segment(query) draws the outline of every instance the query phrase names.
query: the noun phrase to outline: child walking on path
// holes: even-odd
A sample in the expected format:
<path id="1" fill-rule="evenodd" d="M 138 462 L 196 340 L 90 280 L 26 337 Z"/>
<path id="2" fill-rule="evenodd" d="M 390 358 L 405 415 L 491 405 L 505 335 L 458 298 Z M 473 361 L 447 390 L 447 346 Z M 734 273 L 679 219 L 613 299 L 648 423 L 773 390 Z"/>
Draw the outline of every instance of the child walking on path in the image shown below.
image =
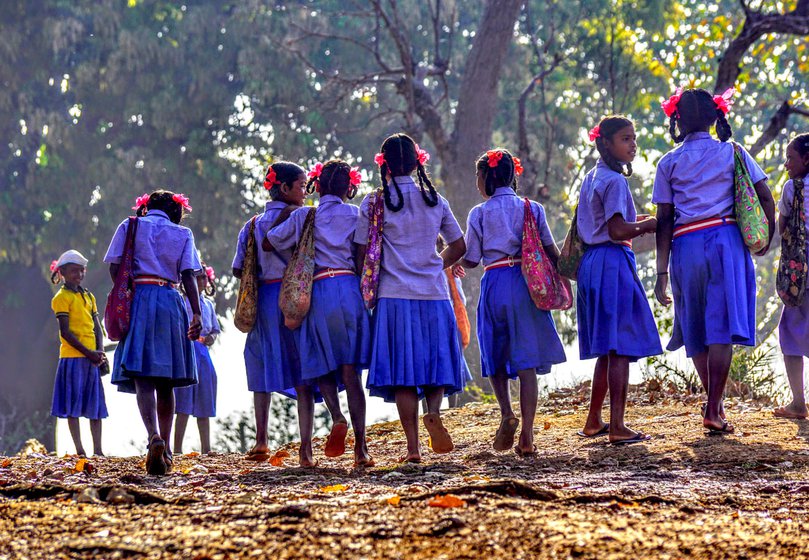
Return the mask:
<path id="1" fill-rule="evenodd" d="M 367 385 L 371 394 L 396 403 L 407 442 L 407 451 L 402 461 L 420 462 L 421 456 L 418 434 L 418 400 L 424 394 L 429 412 L 423 417 L 434 452 L 445 453 L 454 449 L 451 437 L 441 422 L 440 408 L 443 397 L 463 390 L 462 358 L 455 317 L 446 284 L 441 277 L 443 270 L 456 262 L 466 252 L 463 234 L 446 200 L 437 194 L 424 168 L 429 155 L 418 148 L 412 139 L 403 133 L 387 137 L 374 161 L 379 165 L 384 205 L 381 262 L 378 291 L 379 299 L 373 314 L 373 336 L 371 360 Z M 358 263 L 363 263 L 369 230 L 370 194 L 362 202 L 355 238 L 359 246 Z M 434 249 L 439 233 L 449 245 L 439 256 Z M 410 175 L 417 172 L 417 183 Z"/>
<path id="2" fill-rule="evenodd" d="M 212 299 L 201 296 L 203 293 L 211 297 L 215 294 L 214 271 L 203 262 L 203 270 L 197 272 L 196 279 L 200 297 L 201 321 L 202 326 L 199 338 L 194 341 L 194 348 L 198 381 L 196 385 L 175 388 L 175 403 L 176 420 L 174 446 L 175 452 L 183 454 L 182 445 L 190 415 L 196 418 L 201 444 L 201 453 L 206 454 L 211 452 L 210 433 L 210 418 L 216 417 L 217 376 L 209 352 L 209 347 L 213 345 L 221 331 Z M 185 302 L 187 312 L 192 313 L 190 303 L 186 295 Z"/>
<path id="3" fill-rule="evenodd" d="M 692 359 L 708 396 L 703 423 L 710 433 L 731 433 L 735 428 L 726 421 L 722 402 L 732 357 L 732 344 L 755 346 L 756 324 L 756 282 L 753 261 L 736 224 L 734 213 L 734 146 L 727 142 L 733 134 L 725 116 L 728 110 L 727 96 L 714 96 L 702 89 L 679 90 L 662 105 L 670 121 L 670 134 L 678 146 L 663 156 L 658 163 L 653 192 L 653 201 L 657 206 L 657 281 L 654 292 L 660 304 L 669 305 L 672 299 L 666 294 L 670 269 L 675 314 L 672 337 L 666 349 L 673 350 L 685 346 L 687 356 Z M 774 231 L 774 202 L 766 181 L 766 175 L 747 152 L 741 147 L 741 153 L 770 226 L 770 240 Z M 718 140 L 713 139 L 709 131 L 715 123 Z M 769 246 L 758 253 L 763 256 Z"/>
<path id="4" fill-rule="evenodd" d="M 318 191 L 320 201 L 317 208 L 306 207 L 294 211 L 289 219 L 271 230 L 266 237 L 275 250 L 290 250 L 299 242 L 307 216 L 314 211 L 314 237 L 315 267 L 310 309 L 299 329 L 299 343 L 302 379 L 317 383 L 334 422 L 325 447 L 325 456 L 332 457 L 344 454 L 347 423 L 338 399 L 338 386 L 345 386 L 355 439 L 354 450 L 355 466 L 370 466 L 374 463 L 368 454 L 365 438 L 366 401 L 361 379 L 361 371 L 369 366 L 371 333 L 368 314 L 362 300 L 359 279 L 355 269 L 356 246 L 353 241 L 360 208 L 345 202 L 354 196 L 361 181 L 360 171 L 341 160 L 332 160 L 322 164 L 318 163 L 309 174 L 308 192 Z"/>
<path id="5" fill-rule="evenodd" d="M 100 368 L 109 372 L 106 357 L 103 350 L 103 332 L 99 319 L 95 297 L 81 286 L 86 271 L 87 259 L 74 249 L 64 252 L 51 266 L 52 280 L 55 284 L 61 278 L 64 283 L 52 300 L 51 305 L 59 325 L 61 345 L 59 362 L 55 379 L 51 415 L 66 419 L 78 456 L 86 455 L 81 439 L 79 417 L 89 418 L 93 443 L 93 455 L 103 456 L 101 437 L 102 433 L 101 419 L 108 417 L 103 388 L 100 377 Z"/>
<path id="6" fill-rule="evenodd" d="M 637 266 L 631 244 L 633 238 L 655 231 L 657 222 L 653 217 L 638 218 L 626 177 L 632 174 L 631 162 L 635 159 L 637 145 L 633 121 L 621 116 L 607 116 L 590 131 L 590 139 L 595 142 L 600 156 L 595 167 L 588 172 L 582 184 L 578 205 L 577 232 L 586 246 L 577 274 L 577 321 L 580 355 L 581 359 L 597 358 L 594 370 L 590 408 L 584 429 L 578 435 L 592 437 L 608 434 L 612 444 L 626 444 L 649 440 L 651 436 L 629 429 L 624 423 L 630 363 L 642 357 L 661 354 L 662 350 L 656 325 L 643 288 L 637 274 Z M 610 424 L 602 421 L 601 412 L 608 388 L 610 395 Z"/>
<path id="7" fill-rule="evenodd" d="M 314 398 L 311 386 L 302 380 L 300 360 L 294 333 L 284 325 L 284 318 L 278 303 L 282 277 L 293 252 L 291 248 L 284 250 L 273 250 L 265 238 L 270 229 L 289 217 L 291 211 L 302 206 L 305 198 L 306 173 L 302 167 L 290 162 L 276 162 L 269 166 L 263 183 L 271 199 L 266 203 L 264 212 L 255 217 L 254 235 L 258 249 L 258 308 L 255 326 L 247 335 L 244 352 L 248 389 L 254 393 L 254 410 L 256 422 L 256 443 L 247 456 L 247 460 L 266 461 L 270 456 L 267 435 L 271 394 L 276 392 L 291 398 L 296 398 L 301 436 L 300 465 L 310 467 L 316 465 L 312 456 L 312 438 L 314 411 Z M 234 276 L 241 278 L 251 221 L 246 223 L 239 234 L 236 254 L 232 264 Z"/>
<path id="8" fill-rule="evenodd" d="M 180 225 L 185 213 L 191 210 L 186 196 L 168 191 L 159 190 L 152 193 L 146 202 L 146 215 L 136 219 L 132 273 L 134 280 L 134 295 L 131 303 L 129 331 L 116 348 L 112 381 L 120 391 L 136 393 L 138 406 L 148 437 L 146 469 L 149 474 L 164 475 L 171 469 L 173 462 L 170 439 L 175 409 L 174 388 L 196 384 L 197 378 L 193 344 L 201 331 L 201 310 L 194 272 L 201 268 L 191 230 Z M 119 224 L 103 261 L 110 264 L 110 273 L 114 281 L 123 256 L 129 219 Z M 188 296 L 193 315 L 190 321 L 181 295 L 175 287 L 181 281 Z"/>
<path id="9" fill-rule="evenodd" d="M 805 401 L 803 377 L 804 373 L 803 358 L 809 355 L 809 296 L 804 296 L 803 304 L 797 307 L 789 306 L 784 307 L 779 325 L 779 341 L 793 398 L 789 405 L 773 410 L 776 417 L 805 419 L 809 414 Z M 809 205 L 809 195 L 807 191 L 809 179 L 809 134 L 804 133 L 795 137 L 787 146 L 785 165 L 789 178 L 783 189 L 779 207 L 779 233 L 783 235 L 787 226 L 787 219 L 795 203 L 803 204 L 804 216 Z M 795 180 L 803 180 L 803 200 L 795 200 Z"/>
<path id="10" fill-rule="evenodd" d="M 494 450 L 503 451 L 512 449 L 519 420 L 514 416 L 509 388 L 509 380 L 520 378 L 520 415 L 522 426 L 515 452 L 521 456 L 534 454 L 533 427 L 538 397 L 537 376 L 549 373 L 553 364 L 565 362 L 566 357 L 550 312 L 541 310 L 534 305 L 521 270 L 521 253 L 525 207 L 524 200 L 516 195 L 517 177 L 521 172 L 520 160 L 505 149 L 488 150 L 476 162 L 477 187 L 485 202 L 472 208 L 467 219 L 466 252 L 461 264 L 467 268 L 475 268 L 482 260 L 484 268 L 477 311 L 477 335 L 479 343 L 482 375 L 489 379 L 500 407 L 501 419 L 493 444 Z M 531 206 L 544 250 L 555 266 L 558 253 L 541 204 L 531 201 Z"/>

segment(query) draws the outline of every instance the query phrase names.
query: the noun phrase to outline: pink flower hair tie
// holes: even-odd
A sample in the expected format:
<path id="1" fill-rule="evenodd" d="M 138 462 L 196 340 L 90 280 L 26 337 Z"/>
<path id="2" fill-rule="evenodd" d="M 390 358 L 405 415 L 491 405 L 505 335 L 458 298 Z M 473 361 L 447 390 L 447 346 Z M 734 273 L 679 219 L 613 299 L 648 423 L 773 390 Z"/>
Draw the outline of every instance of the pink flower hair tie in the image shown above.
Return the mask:
<path id="1" fill-rule="evenodd" d="M 380 167 L 386 163 L 385 161 L 384 154 L 380 152 L 381 153 L 377 153 L 374 157 L 374 161 L 376 165 Z"/>
<path id="2" fill-rule="evenodd" d="M 56 272 L 58 269 L 58 264 L 57 260 L 53 260 L 50 264 L 49 268 L 52 273 Z"/>
<path id="3" fill-rule="evenodd" d="M 172 198 L 174 202 L 180 204 L 185 211 L 190 212 L 192 211 L 192 207 L 190 206 L 190 202 L 188 197 L 183 194 L 174 194 Z"/>
<path id="4" fill-rule="evenodd" d="M 141 196 L 137 197 L 135 201 L 135 205 L 131 208 L 134 210 L 138 210 L 143 206 L 144 206 L 149 202 L 150 196 L 149 194 L 144 194 Z"/>
<path id="5" fill-rule="evenodd" d="M 265 189 L 270 190 L 274 184 L 278 182 L 276 177 L 276 173 L 274 169 L 270 166 L 267 171 L 263 185 Z"/>
<path id="6" fill-rule="evenodd" d="M 488 166 L 492 168 L 496 167 L 499 163 L 503 156 L 503 152 L 498 150 L 490 150 L 486 152 L 488 160 Z"/>
<path id="7" fill-rule="evenodd" d="M 681 98 L 683 91 L 683 87 L 678 87 L 673 95 L 667 100 L 661 103 L 662 108 L 667 117 L 671 117 L 673 115 L 677 112 L 677 106 Z"/>
<path id="8" fill-rule="evenodd" d="M 206 267 L 205 268 L 205 273 L 208 279 L 211 283 L 215 282 L 216 276 L 215 278 L 215 273 L 213 268 L 209 266 L 208 266 Z"/>
<path id="9" fill-rule="evenodd" d="M 362 181 L 362 177 L 361 172 L 359 167 L 352 167 L 349 173 L 350 185 L 355 187 L 360 185 Z"/>
<path id="10" fill-rule="evenodd" d="M 589 141 L 592 142 L 596 141 L 597 138 L 601 137 L 600 129 L 600 125 L 596 125 L 588 132 Z"/>
<path id="11" fill-rule="evenodd" d="M 717 109 L 722 111 L 726 115 L 727 115 L 733 103 L 732 97 L 736 92 L 735 87 L 730 87 L 721 94 L 713 97 L 713 100 L 716 105 Z"/>
<path id="12" fill-rule="evenodd" d="M 309 179 L 319 179 L 322 172 L 323 166 L 322 162 L 319 162 L 314 165 L 314 167 L 309 171 L 308 176 Z"/>
<path id="13" fill-rule="evenodd" d="M 415 147 L 419 164 L 423 166 L 430 160 L 430 155 L 427 151 L 420 148 L 418 144 L 415 144 Z"/>

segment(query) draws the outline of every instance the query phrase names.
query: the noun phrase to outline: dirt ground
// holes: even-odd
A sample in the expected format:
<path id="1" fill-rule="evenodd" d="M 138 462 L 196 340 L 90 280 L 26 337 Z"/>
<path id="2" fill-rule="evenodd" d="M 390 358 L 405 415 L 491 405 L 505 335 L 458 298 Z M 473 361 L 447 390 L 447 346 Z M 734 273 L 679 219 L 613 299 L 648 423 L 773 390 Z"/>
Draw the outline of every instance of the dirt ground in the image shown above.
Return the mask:
<path id="1" fill-rule="evenodd" d="M 649 443 L 623 447 L 609 446 L 604 438 L 587 440 L 575 436 L 584 419 L 586 395 L 572 392 L 556 394 L 538 410 L 536 428 L 537 458 L 519 459 L 513 452 L 495 453 L 490 446 L 499 418 L 496 406 L 476 403 L 446 413 L 446 423 L 457 445 L 449 455 L 426 454 L 422 465 L 396 464 L 405 442 L 398 422 L 379 424 L 369 429 L 369 446 L 377 467 L 353 471 L 351 455 L 329 460 L 318 451 L 318 468 L 298 469 L 294 444 L 287 447 L 291 457 L 257 465 L 236 455 L 180 456 L 171 475 L 161 478 L 144 475 L 141 458 L 91 458 L 84 464 L 77 458 L 33 454 L 0 459 L 0 559 L 37 558 L 181 558 L 198 559 L 261 558 L 652 558 L 809 558 L 809 422 L 775 420 L 770 411 L 750 403 L 728 402 L 728 416 L 738 426 L 735 436 L 705 436 L 696 399 L 652 403 L 654 395 L 635 396 L 628 415 L 631 425 L 655 436 Z"/>

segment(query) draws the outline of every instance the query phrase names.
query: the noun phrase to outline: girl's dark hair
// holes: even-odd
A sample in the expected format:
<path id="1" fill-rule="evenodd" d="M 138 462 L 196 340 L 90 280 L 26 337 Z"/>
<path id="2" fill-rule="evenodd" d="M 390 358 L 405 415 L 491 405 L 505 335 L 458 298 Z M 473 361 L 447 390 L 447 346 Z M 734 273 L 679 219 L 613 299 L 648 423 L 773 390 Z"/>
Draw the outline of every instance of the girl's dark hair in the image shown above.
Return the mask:
<path id="1" fill-rule="evenodd" d="M 610 139 L 620 130 L 629 126 L 635 126 L 632 120 L 622 115 L 611 115 L 601 119 L 599 126 L 599 136 L 596 140 L 596 147 L 603 162 L 611 169 L 627 177 L 631 176 L 633 172 L 632 166 L 630 162 L 621 162 L 616 159 L 609 150 L 607 146 L 606 141 Z"/>
<path id="2" fill-rule="evenodd" d="M 337 159 L 333 159 L 324 163 L 319 177 L 314 177 L 310 178 L 306 186 L 307 193 L 312 194 L 319 183 L 319 189 L 318 191 L 320 195 L 332 195 L 340 197 L 346 196 L 350 199 L 354 198 L 357 188 L 350 183 L 351 166 L 343 160 Z"/>
<path id="3" fill-rule="evenodd" d="M 720 141 L 724 142 L 731 138 L 732 130 L 724 112 L 718 108 L 709 92 L 700 88 L 686 89 L 682 94 L 678 103 L 676 111 L 670 116 L 669 131 L 671 136 L 675 143 L 681 143 L 690 132 L 706 130 L 716 122 L 716 134 Z M 680 133 L 676 134 L 678 128 Z"/>
<path id="4" fill-rule="evenodd" d="M 489 151 L 500 152 L 503 154 L 495 167 L 489 167 L 489 160 L 488 151 L 480 156 L 476 162 L 476 169 L 484 176 L 485 191 L 488 196 L 492 196 L 496 188 L 504 186 L 510 186 L 516 191 L 518 186 L 514 163 L 513 156 L 508 150 L 501 148 L 497 148 Z"/>
<path id="5" fill-rule="evenodd" d="M 52 273 L 50 279 L 51 283 L 55 285 L 60 283 L 61 274 L 59 268 L 56 268 Z"/>
<path id="6" fill-rule="evenodd" d="M 181 204 L 173 200 L 174 192 L 163 190 L 157 190 L 150 194 L 149 199 L 146 205 L 146 210 L 159 210 L 164 212 L 174 224 L 180 224 L 184 216 L 184 209 Z"/>
<path id="7" fill-rule="evenodd" d="M 395 177 L 409 175 L 415 170 L 417 171 L 417 179 L 423 200 L 428 206 L 435 207 L 439 201 L 438 195 L 423 165 L 419 161 L 414 140 L 404 133 L 397 133 L 385 139 L 380 150 L 385 160 L 380 167 L 380 178 L 386 207 L 390 210 L 396 212 L 402 209 L 404 205 L 404 201 L 401 190 L 396 182 Z M 398 202 L 394 204 L 392 200 L 390 189 L 386 177 L 389 173 L 392 178 L 393 185 L 397 193 Z"/>
<path id="8" fill-rule="evenodd" d="M 210 297 L 214 296 L 216 292 L 216 287 L 214 283 L 210 279 L 207 275 L 207 264 L 201 260 L 202 271 L 201 275 L 205 276 L 207 281 L 204 293 Z"/>
<path id="9" fill-rule="evenodd" d="M 299 178 L 301 174 L 305 175 L 305 170 L 297 164 L 286 161 L 282 161 L 271 164 L 268 168 L 265 174 L 265 180 L 266 182 L 271 168 L 275 173 L 275 183 L 266 187 L 269 193 L 271 199 L 276 200 L 281 196 L 281 187 L 284 183 L 289 187 Z"/>
<path id="10" fill-rule="evenodd" d="M 802 156 L 809 154 L 809 133 L 804 133 L 796 136 L 788 143 L 794 146 L 798 153 Z"/>

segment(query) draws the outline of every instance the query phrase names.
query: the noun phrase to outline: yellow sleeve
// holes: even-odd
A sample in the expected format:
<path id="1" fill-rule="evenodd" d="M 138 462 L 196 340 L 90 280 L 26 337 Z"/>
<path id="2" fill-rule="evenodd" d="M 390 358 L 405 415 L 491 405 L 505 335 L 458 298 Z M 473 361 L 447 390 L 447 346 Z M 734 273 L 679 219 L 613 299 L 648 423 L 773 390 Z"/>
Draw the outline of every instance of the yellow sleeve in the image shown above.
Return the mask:
<path id="1" fill-rule="evenodd" d="M 62 315 L 69 314 L 71 305 L 70 297 L 65 291 L 60 289 L 54 297 L 51 304 L 52 309 L 57 316 Z"/>
<path id="2" fill-rule="evenodd" d="M 88 292 L 89 295 L 91 300 L 92 310 L 92 314 L 94 315 L 98 314 L 97 302 L 95 297 L 92 293 Z"/>

